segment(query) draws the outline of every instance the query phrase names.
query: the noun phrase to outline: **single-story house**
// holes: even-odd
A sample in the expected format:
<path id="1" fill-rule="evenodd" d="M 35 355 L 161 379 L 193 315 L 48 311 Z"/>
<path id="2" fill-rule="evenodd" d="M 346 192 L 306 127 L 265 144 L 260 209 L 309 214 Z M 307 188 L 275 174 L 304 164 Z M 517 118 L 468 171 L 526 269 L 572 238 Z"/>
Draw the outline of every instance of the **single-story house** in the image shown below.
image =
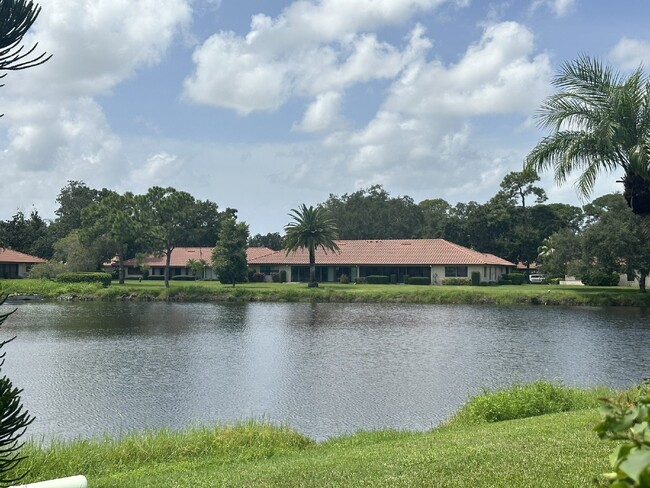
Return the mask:
<path id="1" fill-rule="evenodd" d="M 342 274 L 346 274 L 351 280 L 373 275 L 396 275 L 398 282 L 403 282 L 405 276 L 414 277 L 429 277 L 432 284 L 441 284 L 444 278 L 471 278 L 472 272 L 480 272 L 481 281 L 498 281 L 500 277 L 516 269 L 515 264 L 493 255 L 475 251 L 442 239 L 385 239 L 381 240 L 336 240 L 340 252 L 325 252 L 319 248 L 316 252 L 316 279 L 321 282 L 337 282 Z M 269 253 L 248 259 L 249 266 L 266 275 L 269 282 L 273 273 L 286 272 L 286 279 L 290 282 L 309 281 L 309 256 L 306 250 L 301 249 L 287 255 L 284 250 Z"/>
<path id="2" fill-rule="evenodd" d="M 216 277 L 211 267 L 212 251 L 213 247 L 177 247 L 171 252 L 170 267 L 170 278 L 174 276 L 195 276 L 193 271 L 188 265 L 188 261 L 192 260 L 197 261 L 203 260 L 206 264 L 203 275 L 198 278 L 207 279 L 215 279 Z M 142 269 L 138 266 L 145 265 L 149 268 L 149 275 L 156 276 L 163 276 L 167 257 L 163 255 L 158 257 L 151 256 L 144 259 L 138 263 L 135 258 L 124 261 L 126 278 L 138 278 L 142 276 Z M 249 263 L 254 258 L 275 252 L 265 247 L 252 247 L 247 249 L 247 259 Z M 112 268 L 118 266 L 116 260 L 113 260 L 110 265 Z"/>
<path id="3" fill-rule="evenodd" d="M 7 248 L 0 248 L 0 278 L 6 279 L 11 278 L 24 278 L 29 270 L 34 264 L 43 263 L 47 261 L 41 258 Z"/>

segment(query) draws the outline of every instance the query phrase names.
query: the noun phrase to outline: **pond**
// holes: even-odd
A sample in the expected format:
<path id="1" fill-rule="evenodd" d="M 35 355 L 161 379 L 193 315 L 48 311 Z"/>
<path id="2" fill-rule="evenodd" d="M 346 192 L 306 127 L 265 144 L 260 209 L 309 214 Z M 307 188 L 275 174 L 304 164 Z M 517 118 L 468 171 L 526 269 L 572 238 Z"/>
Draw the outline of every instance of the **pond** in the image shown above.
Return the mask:
<path id="1" fill-rule="evenodd" d="M 22 389 L 24 404 L 37 419 L 27 432 L 40 439 L 87 437 L 107 433 L 115 435 L 135 429 L 221 423 L 250 418 L 285 423 L 318 440 L 362 429 L 390 428 L 426 431 L 450 417 L 469 396 L 491 388 L 543 378 L 580 386 L 605 385 L 622 388 L 648 377 L 647 361 L 650 338 L 650 311 L 636 308 L 582 308 L 300 303 L 195 304 L 183 303 L 22 303 L 0 330 L 2 339 L 17 335 L 17 339 L 4 348 L 8 355 L 3 371 Z"/>

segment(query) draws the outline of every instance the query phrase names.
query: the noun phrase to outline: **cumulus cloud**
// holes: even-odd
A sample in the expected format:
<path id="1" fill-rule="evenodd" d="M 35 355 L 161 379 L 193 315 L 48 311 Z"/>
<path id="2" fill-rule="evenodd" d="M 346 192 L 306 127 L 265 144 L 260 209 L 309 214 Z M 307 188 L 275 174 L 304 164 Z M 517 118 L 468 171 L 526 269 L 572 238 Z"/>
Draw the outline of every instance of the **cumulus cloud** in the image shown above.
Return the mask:
<path id="1" fill-rule="evenodd" d="M 293 127 L 294 129 L 306 132 L 321 132 L 325 130 L 330 129 L 339 122 L 340 118 L 339 114 L 342 98 L 340 94 L 335 92 L 328 92 L 318 96 L 314 102 L 308 107 L 301 122 Z"/>
<path id="2" fill-rule="evenodd" d="M 618 65 L 623 69 L 636 69 L 639 65 L 650 66 L 650 42 L 636 39 L 622 38 L 609 53 L 609 57 Z"/>
<path id="3" fill-rule="evenodd" d="M 10 73 L 4 80 L 6 85 L 0 92 L 0 104 L 5 115 L 0 122 L 6 131 L 6 145 L 0 155 L 7 180 L 25 182 L 44 181 L 40 188 L 50 201 L 44 208 L 50 208 L 56 194 L 68 179 L 77 179 L 103 186 L 116 182 L 123 174 L 125 156 L 122 151 L 122 142 L 110 126 L 96 97 L 108 93 L 118 84 L 133 76 L 139 68 L 158 63 L 171 43 L 176 33 L 190 21 L 191 11 L 188 0 L 58 0 L 44 5 L 38 20 L 25 38 L 25 45 L 30 46 L 38 42 L 41 49 L 54 55 L 47 63 L 32 69 Z M 7 196 L 6 192 L 0 199 L 0 204 L 5 205 Z"/>
<path id="4" fill-rule="evenodd" d="M 253 16 L 250 31 L 243 37 L 229 31 L 217 32 L 196 49 L 193 58 L 195 70 L 184 82 L 184 93 L 187 99 L 200 103 L 234 110 L 243 115 L 256 111 L 272 111 L 278 109 L 291 97 L 317 97 L 331 91 L 342 91 L 356 84 L 379 79 L 392 79 L 423 51 L 431 46 L 419 35 L 423 30 L 418 27 L 402 49 L 381 41 L 369 29 L 401 23 L 418 12 L 433 9 L 448 0 L 323 0 L 319 2 L 305 1 L 294 2 L 275 18 L 260 14 Z"/>
<path id="5" fill-rule="evenodd" d="M 438 61 L 421 60 L 395 80 L 383 105 L 376 115 L 365 127 L 348 135 L 342 134 L 330 140 L 331 144 L 348 148 L 351 152 L 344 169 L 355 177 L 360 177 L 363 173 L 374 172 L 384 180 L 399 180 L 407 173 L 413 181 L 420 180 L 436 181 L 439 186 L 458 186 L 460 173 L 466 178 L 472 178 L 484 171 L 490 174 L 494 165 L 493 156 L 472 148 L 472 118 L 479 117 L 518 114 L 523 117 L 528 116 L 549 92 L 550 62 L 546 55 L 534 55 L 533 35 L 524 27 L 512 21 L 487 26 L 480 40 L 468 48 L 463 56 L 456 64 L 446 65 Z M 430 179 L 432 167 L 445 169 L 434 179 Z"/>

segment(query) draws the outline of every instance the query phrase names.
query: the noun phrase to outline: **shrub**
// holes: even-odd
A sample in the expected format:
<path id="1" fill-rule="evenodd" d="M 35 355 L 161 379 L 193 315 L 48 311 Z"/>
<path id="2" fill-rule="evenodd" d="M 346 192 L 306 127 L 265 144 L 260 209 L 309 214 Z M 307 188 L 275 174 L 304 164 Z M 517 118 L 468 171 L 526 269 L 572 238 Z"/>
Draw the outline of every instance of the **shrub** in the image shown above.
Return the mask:
<path id="1" fill-rule="evenodd" d="M 282 283 L 286 283 L 287 281 L 287 274 L 286 270 L 280 270 L 280 282 Z"/>
<path id="2" fill-rule="evenodd" d="M 488 286 L 497 286 L 498 284 L 498 282 L 496 281 L 489 281 L 488 284 Z"/>
<path id="3" fill-rule="evenodd" d="M 620 278 L 616 273 L 609 273 L 597 270 L 586 270 L 582 275 L 582 281 L 584 285 L 591 286 L 614 286 L 618 285 Z"/>
<path id="4" fill-rule="evenodd" d="M 171 277 L 171 280 L 176 281 L 196 281 L 196 277 L 195 276 L 183 275 L 176 275 Z"/>
<path id="5" fill-rule="evenodd" d="M 602 420 L 594 429 L 600 438 L 624 442 L 618 444 L 614 451 L 610 456 L 610 461 L 613 472 L 604 475 L 610 486 L 621 488 L 646 487 L 650 486 L 650 383 L 647 379 L 645 383 L 638 391 L 638 398 L 631 400 L 628 396 L 622 397 L 615 401 L 608 399 L 602 399 L 604 405 L 600 408 Z"/>
<path id="6" fill-rule="evenodd" d="M 408 284 L 415 285 L 430 285 L 431 281 L 430 277 L 417 277 L 413 276 L 415 277 L 409 277 L 408 280 Z"/>
<path id="7" fill-rule="evenodd" d="M 107 287 L 111 284 L 112 278 L 109 273 L 95 272 L 67 272 L 60 274 L 57 278 L 57 282 L 68 283 L 100 283 L 103 287 Z"/>
<path id="8" fill-rule="evenodd" d="M 561 278 L 549 278 L 545 280 L 547 284 L 552 285 L 559 285 L 561 280 Z"/>
<path id="9" fill-rule="evenodd" d="M 474 424 L 494 422 L 524 418 L 548 414 L 596 407 L 598 403 L 599 392 L 567 387 L 561 384 L 556 384 L 546 381 L 537 381 L 526 385 L 517 385 L 491 392 L 487 391 L 470 399 L 458 412 L 452 419 L 450 423 Z"/>
<path id="10" fill-rule="evenodd" d="M 40 279 L 48 279 L 53 280 L 58 276 L 66 271 L 66 266 L 62 263 L 54 261 L 46 261 L 48 262 L 36 264 L 31 267 L 28 274 L 29 278 Z"/>
<path id="11" fill-rule="evenodd" d="M 509 280 L 510 279 L 513 285 L 522 285 L 525 281 L 525 277 L 523 273 L 510 273 L 507 275 Z"/>
<path id="12" fill-rule="evenodd" d="M 451 286 L 469 286 L 472 284 L 471 279 L 467 278 L 446 278 L 442 280 L 442 285 Z"/>
<path id="13" fill-rule="evenodd" d="M 151 281 L 162 281 L 164 280 L 164 276 L 162 275 L 150 275 L 146 277 L 143 277 L 144 280 Z"/>
<path id="14" fill-rule="evenodd" d="M 479 285 L 481 281 L 480 276 L 480 272 L 476 272 L 476 271 L 471 273 L 471 282 L 473 286 L 477 286 Z"/>
<path id="15" fill-rule="evenodd" d="M 350 279 L 348 275 L 346 274 L 341 274 L 339 281 L 342 284 L 348 284 L 350 283 Z"/>
<path id="16" fill-rule="evenodd" d="M 366 278 L 364 277 L 358 277 L 355 279 L 355 283 L 358 284 L 362 284 L 366 283 Z"/>
<path id="17" fill-rule="evenodd" d="M 488 282 L 484 281 L 480 281 L 482 282 L 479 282 L 479 286 L 488 286 Z"/>
<path id="18" fill-rule="evenodd" d="M 512 285 L 513 283 L 511 279 L 506 277 L 502 277 L 499 281 L 499 284 L 504 285 Z"/>
<path id="19" fill-rule="evenodd" d="M 252 275 L 252 277 L 251 281 L 254 282 L 264 282 L 265 280 L 265 274 L 259 272 L 254 272 Z"/>
<path id="20" fill-rule="evenodd" d="M 280 281 L 280 276 L 279 272 L 272 272 L 271 274 L 271 278 L 272 282 L 277 283 L 281 282 Z"/>
<path id="21" fill-rule="evenodd" d="M 381 275 L 371 275 L 366 277 L 365 278 L 365 282 L 369 284 L 389 284 L 389 276 Z"/>

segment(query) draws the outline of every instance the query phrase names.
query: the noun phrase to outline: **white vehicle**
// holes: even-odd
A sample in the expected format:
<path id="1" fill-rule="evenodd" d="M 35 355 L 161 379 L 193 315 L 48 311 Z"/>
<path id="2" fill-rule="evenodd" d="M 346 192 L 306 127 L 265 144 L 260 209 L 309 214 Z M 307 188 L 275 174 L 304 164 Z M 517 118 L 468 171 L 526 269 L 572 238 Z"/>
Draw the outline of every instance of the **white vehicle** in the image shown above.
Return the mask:
<path id="1" fill-rule="evenodd" d="M 533 274 L 529 275 L 529 282 L 533 284 L 539 284 L 543 283 L 544 277 L 542 274 Z"/>

